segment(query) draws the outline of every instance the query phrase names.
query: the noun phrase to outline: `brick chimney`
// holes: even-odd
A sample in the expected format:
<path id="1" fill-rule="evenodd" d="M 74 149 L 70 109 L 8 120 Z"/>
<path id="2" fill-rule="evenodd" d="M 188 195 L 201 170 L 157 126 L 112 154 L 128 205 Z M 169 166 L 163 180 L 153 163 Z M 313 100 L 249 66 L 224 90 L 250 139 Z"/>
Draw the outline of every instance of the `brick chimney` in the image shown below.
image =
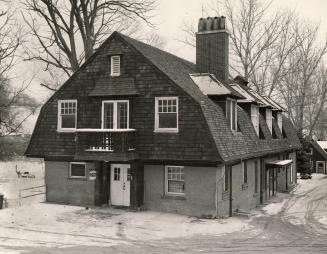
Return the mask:
<path id="1" fill-rule="evenodd" d="M 215 75 L 219 80 L 224 81 L 228 80 L 229 73 L 228 68 L 229 62 L 228 58 L 229 46 L 229 35 L 226 30 L 225 17 L 221 16 L 222 17 L 215 17 L 213 18 L 209 17 L 205 19 L 201 17 L 198 24 L 198 31 L 196 34 L 196 68 L 197 72 L 202 73 L 211 73 Z"/>

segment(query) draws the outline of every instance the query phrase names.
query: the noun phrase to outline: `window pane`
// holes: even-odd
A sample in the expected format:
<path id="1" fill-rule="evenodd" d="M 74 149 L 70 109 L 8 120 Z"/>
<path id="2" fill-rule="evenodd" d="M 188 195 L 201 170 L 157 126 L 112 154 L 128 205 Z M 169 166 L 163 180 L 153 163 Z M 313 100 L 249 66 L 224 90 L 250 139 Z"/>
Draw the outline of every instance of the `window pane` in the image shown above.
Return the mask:
<path id="1" fill-rule="evenodd" d="M 75 123 L 76 121 L 75 114 L 71 115 L 64 115 L 60 116 L 62 117 L 62 124 L 61 128 L 75 128 L 76 124 Z"/>
<path id="2" fill-rule="evenodd" d="M 114 168 L 114 181 L 120 181 L 120 168 Z"/>
<path id="3" fill-rule="evenodd" d="M 117 127 L 119 129 L 127 129 L 128 125 L 128 103 L 126 102 L 118 102 L 117 105 L 117 122 L 118 120 Z"/>
<path id="4" fill-rule="evenodd" d="M 183 181 L 179 181 L 169 180 L 168 183 L 168 192 L 175 193 L 184 193 L 184 183 Z"/>
<path id="5" fill-rule="evenodd" d="M 177 128 L 177 113 L 159 113 L 159 128 Z"/>
<path id="6" fill-rule="evenodd" d="M 86 176 L 85 171 L 85 164 L 71 164 L 71 176 L 81 177 L 85 177 Z"/>
<path id="7" fill-rule="evenodd" d="M 113 103 L 104 103 L 104 128 L 107 129 L 113 129 Z"/>

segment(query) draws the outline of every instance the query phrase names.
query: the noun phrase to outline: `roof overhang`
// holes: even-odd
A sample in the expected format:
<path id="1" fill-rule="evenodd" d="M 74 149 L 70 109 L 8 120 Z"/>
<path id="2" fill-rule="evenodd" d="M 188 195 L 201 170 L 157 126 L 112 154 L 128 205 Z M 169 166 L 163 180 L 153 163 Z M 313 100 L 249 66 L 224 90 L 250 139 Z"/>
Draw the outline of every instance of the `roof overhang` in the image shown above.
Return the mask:
<path id="1" fill-rule="evenodd" d="M 294 161 L 290 159 L 286 160 L 276 160 L 268 162 L 266 162 L 267 165 L 277 167 L 281 167 L 286 166 L 292 163 Z"/>

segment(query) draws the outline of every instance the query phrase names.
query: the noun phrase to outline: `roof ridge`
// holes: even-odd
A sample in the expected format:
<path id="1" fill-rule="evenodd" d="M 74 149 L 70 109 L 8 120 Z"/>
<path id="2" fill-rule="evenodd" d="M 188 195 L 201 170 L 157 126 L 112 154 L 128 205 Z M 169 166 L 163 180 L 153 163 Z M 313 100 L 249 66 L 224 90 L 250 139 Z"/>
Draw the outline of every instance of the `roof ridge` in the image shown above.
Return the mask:
<path id="1" fill-rule="evenodd" d="M 126 38 L 135 42 L 138 43 L 143 44 L 141 45 L 149 47 L 155 50 L 157 50 L 165 54 L 170 55 L 170 56 L 182 61 L 183 62 L 188 65 L 192 65 L 193 68 L 195 65 L 196 64 L 192 62 L 178 56 L 165 50 L 159 48 L 154 46 L 141 41 L 126 35 L 119 32 L 115 32 L 124 38 Z"/>

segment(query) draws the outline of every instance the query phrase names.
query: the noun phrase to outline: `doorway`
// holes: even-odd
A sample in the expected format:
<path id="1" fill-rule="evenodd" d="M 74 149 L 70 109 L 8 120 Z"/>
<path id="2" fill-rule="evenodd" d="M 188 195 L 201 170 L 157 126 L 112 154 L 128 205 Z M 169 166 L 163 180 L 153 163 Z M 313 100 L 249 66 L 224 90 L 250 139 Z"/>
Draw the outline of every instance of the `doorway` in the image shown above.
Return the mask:
<path id="1" fill-rule="evenodd" d="M 110 195 L 111 205 L 122 206 L 130 206 L 130 181 L 131 179 L 130 164 L 112 164 L 111 167 L 111 174 Z"/>

